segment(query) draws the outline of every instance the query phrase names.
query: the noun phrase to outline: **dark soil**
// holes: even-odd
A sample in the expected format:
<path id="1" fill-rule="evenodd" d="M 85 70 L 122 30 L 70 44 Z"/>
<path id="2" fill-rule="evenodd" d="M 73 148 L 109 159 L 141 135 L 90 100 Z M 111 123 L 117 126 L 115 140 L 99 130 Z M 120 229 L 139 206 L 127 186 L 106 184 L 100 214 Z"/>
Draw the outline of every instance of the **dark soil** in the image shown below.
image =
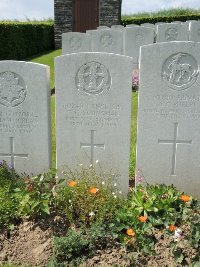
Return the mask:
<path id="1" fill-rule="evenodd" d="M 10 232 L 5 231 L 0 233 L 0 264 L 6 262 L 31 266 L 45 266 L 53 253 L 52 240 L 53 235 L 60 236 L 65 235 L 68 227 L 61 217 L 56 217 L 51 221 L 45 221 L 38 223 L 31 221 L 24 221 L 14 230 Z M 102 267 L 111 266 L 132 266 L 167 267 L 182 266 L 177 264 L 176 264 L 173 258 L 170 254 L 169 247 L 169 240 L 165 237 L 164 239 L 161 232 L 156 232 L 155 236 L 157 240 L 156 249 L 156 255 L 147 257 L 141 255 L 137 255 L 137 260 L 134 262 L 134 254 L 128 253 L 125 248 L 121 248 L 119 244 L 108 242 L 106 250 L 97 250 L 94 257 L 88 260 L 79 266 L 83 267 L 102 266 Z M 192 256 L 192 250 L 187 253 Z"/>

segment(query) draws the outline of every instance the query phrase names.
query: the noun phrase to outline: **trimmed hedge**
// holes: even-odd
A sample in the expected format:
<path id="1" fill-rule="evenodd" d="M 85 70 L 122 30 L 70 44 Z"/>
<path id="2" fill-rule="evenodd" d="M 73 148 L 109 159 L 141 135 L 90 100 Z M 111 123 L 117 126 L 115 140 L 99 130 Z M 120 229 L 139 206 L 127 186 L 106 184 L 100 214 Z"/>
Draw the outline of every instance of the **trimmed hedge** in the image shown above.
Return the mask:
<path id="1" fill-rule="evenodd" d="M 177 15 L 175 16 L 169 16 L 151 17 L 139 17 L 124 19 L 121 22 L 121 24 L 125 26 L 129 24 L 137 24 L 139 25 L 143 23 L 150 23 L 154 24 L 158 22 L 170 22 L 168 23 L 175 21 L 183 21 L 183 22 L 187 20 L 200 20 L 200 15 Z"/>
<path id="2" fill-rule="evenodd" d="M 22 59 L 41 53 L 41 52 L 54 49 L 54 23 L 27 23 L 29 22 L 24 23 L 16 22 L 18 23 L 8 22 L 0 22 L 0 60 L 7 60 L 9 59 L 18 60 Z"/>

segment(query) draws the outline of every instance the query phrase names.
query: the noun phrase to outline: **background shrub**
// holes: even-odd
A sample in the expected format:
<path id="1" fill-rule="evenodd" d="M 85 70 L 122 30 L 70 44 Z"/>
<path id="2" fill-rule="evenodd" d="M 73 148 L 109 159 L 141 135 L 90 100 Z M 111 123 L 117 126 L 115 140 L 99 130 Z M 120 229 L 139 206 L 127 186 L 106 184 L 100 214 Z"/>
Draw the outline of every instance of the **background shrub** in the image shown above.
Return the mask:
<path id="1" fill-rule="evenodd" d="M 16 22 L 0 22 L 0 60 L 6 60 L 11 59 L 16 60 L 23 59 L 30 56 L 41 53 L 41 52 L 54 49 L 54 27 L 53 23 L 38 23 L 22 22 L 24 23 Z"/>
<path id="2" fill-rule="evenodd" d="M 174 21 L 183 21 L 183 22 L 187 20 L 198 20 L 200 19 L 200 15 L 178 15 L 174 16 L 164 16 L 150 17 L 144 16 L 146 17 L 126 17 L 121 20 L 121 24 L 124 26 L 125 26 L 129 24 L 137 24 L 139 25 L 143 23 L 150 23 L 154 24 L 158 22 L 163 22 L 170 23 Z"/>

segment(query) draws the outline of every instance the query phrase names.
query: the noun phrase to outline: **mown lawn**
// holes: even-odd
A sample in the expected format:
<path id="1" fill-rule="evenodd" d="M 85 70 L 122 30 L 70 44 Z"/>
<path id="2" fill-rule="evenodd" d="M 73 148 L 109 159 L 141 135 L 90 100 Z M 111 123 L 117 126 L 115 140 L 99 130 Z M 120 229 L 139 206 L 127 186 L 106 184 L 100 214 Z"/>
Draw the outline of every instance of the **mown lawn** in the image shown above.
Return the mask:
<path id="1" fill-rule="evenodd" d="M 52 90 L 55 86 L 54 79 L 54 58 L 61 55 L 61 49 L 53 51 L 47 53 L 34 58 L 32 58 L 29 60 L 35 63 L 39 63 L 41 64 L 48 65 L 50 68 L 50 86 Z"/>
<path id="2" fill-rule="evenodd" d="M 135 162 L 135 152 L 136 136 L 137 116 L 137 98 L 138 94 L 134 92 L 133 91 L 132 98 L 132 110 L 131 131 L 131 138 L 130 159 L 130 177 L 134 176 Z M 54 88 L 55 84 L 54 79 L 54 58 L 61 55 L 61 50 L 55 50 L 42 55 L 43 56 L 36 57 L 31 59 L 32 62 L 43 64 L 50 66 L 50 70 L 51 76 L 50 75 L 51 83 L 51 89 Z M 52 96 L 51 99 L 52 120 L 52 165 L 54 169 L 56 164 L 56 162 L 55 164 L 56 158 L 56 150 L 55 129 L 55 96 Z"/>

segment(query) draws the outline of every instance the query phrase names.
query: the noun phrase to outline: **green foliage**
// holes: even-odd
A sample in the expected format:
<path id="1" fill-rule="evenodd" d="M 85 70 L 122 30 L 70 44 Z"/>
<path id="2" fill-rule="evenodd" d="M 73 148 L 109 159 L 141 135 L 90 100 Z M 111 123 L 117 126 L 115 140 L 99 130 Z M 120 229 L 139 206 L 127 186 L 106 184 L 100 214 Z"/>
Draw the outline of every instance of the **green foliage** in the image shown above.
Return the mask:
<path id="1" fill-rule="evenodd" d="M 57 206 L 57 210 L 60 210 L 67 218 L 70 224 L 82 223 L 85 225 L 89 225 L 93 222 L 100 222 L 104 223 L 114 217 L 116 212 L 122 201 L 123 200 L 119 197 L 120 191 L 116 189 L 112 182 L 108 177 L 104 179 L 96 175 L 94 168 L 90 168 L 82 167 L 82 170 L 78 173 L 71 173 L 70 171 L 64 172 L 64 181 L 56 188 L 57 198 L 56 196 Z M 75 186 L 70 186 L 70 182 L 75 183 Z M 92 189 L 97 192 L 91 193 L 90 191 Z"/>
<path id="2" fill-rule="evenodd" d="M 0 228 L 6 228 L 12 225 L 16 220 L 18 216 L 17 215 L 17 211 L 18 203 L 13 194 L 12 193 L 11 188 L 8 186 L 6 186 L 2 188 L 0 186 Z"/>
<path id="3" fill-rule="evenodd" d="M 40 53 L 43 51 L 51 50 L 54 49 L 54 28 L 52 23 L 41 23 L 43 24 L 35 23 L 31 23 L 25 22 L 27 23 L 11 22 L 0 22 L 0 60 L 16 59 L 17 60 L 26 58 L 26 57 Z"/>
<path id="4" fill-rule="evenodd" d="M 154 24 L 158 22 L 165 22 L 169 23 L 175 21 L 183 21 L 183 22 L 187 20 L 199 20 L 200 18 L 200 14 L 196 15 L 183 15 L 169 16 L 165 16 L 149 17 L 143 16 L 145 17 L 129 17 L 122 19 L 121 24 L 125 26 L 129 24 L 137 24 L 139 25 L 143 23 L 150 23 Z"/>
<path id="5" fill-rule="evenodd" d="M 186 15 L 184 16 L 193 15 L 200 15 L 200 9 L 181 8 L 174 8 L 172 9 L 163 9 L 158 11 L 152 12 L 142 12 L 134 14 L 124 15 L 123 14 L 122 19 L 124 19 L 132 17 L 161 17 L 165 16 L 166 17 L 175 16 Z"/>
<path id="6" fill-rule="evenodd" d="M 10 226 L 14 223 L 17 218 L 17 211 L 18 203 L 14 196 L 13 191 L 14 188 L 16 184 L 16 177 L 14 172 L 12 168 L 8 168 L 7 164 L 5 162 L 1 162 L 0 165 L 0 228 L 6 228 Z"/>
<path id="7" fill-rule="evenodd" d="M 82 260 L 87 258 L 93 256 L 96 248 L 102 248 L 106 246 L 108 237 L 108 233 L 106 231 L 105 227 L 99 224 L 93 224 L 88 228 L 70 229 L 65 237 L 54 237 L 54 262 L 61 263 L 67 262 L 76 263 L 76 264 Z"/>
<path id="8" fill-rule="evenodd" d="M 180 225 L 187 221 L 191 223 L 190 243 L 193 248 L 200 247 L 199 244 L 200 237 L 199 233 L 200 219 L 199 214 L 194 213 L 194 205 L 195 201 L 192 199 L 186 203 L 181 200 L 181 193 L 176 190 L 173 186 L 160 185 L 150 186 L 143 186 L 139 185 L 135 193 L 130 193 L 128 198 L 120 209 L 119 208 L 114 220 L 110 225 L 110 229 L 113 233 L 114 237 L 119 239 L 121 243 L 126 244 L 134 250 L 147 254 L 154 252 L 154 246 L 156 241 L 155 236 L 155 231 L 166 229 L 166 234 L 170 225 Z M 130 229 L 135 233 L 130 236 L 126 230 Z M 174 252 L 177 256 L 180 255 L 180 249 L 178 248 L 176 253 Z"/>
<path id="9" fill-rule="evenodd" d="M 41 218 L 46 216 L 50 214 L 50 207 L 54 205 L 54 199 L 53 195 L 52 190 L 56 183 L 55 176 L 52 172 L 49 172 L 49 173 L 36 176 L 31 178 L 29 177 L 22 177 L 21 179 L 22 181 L 21 186 L 15 189 L 15 196 L 19 203 L 18 209 L 18 213 L 20 217 L 27 217 L 36 218 L 40 217 Z"/>

